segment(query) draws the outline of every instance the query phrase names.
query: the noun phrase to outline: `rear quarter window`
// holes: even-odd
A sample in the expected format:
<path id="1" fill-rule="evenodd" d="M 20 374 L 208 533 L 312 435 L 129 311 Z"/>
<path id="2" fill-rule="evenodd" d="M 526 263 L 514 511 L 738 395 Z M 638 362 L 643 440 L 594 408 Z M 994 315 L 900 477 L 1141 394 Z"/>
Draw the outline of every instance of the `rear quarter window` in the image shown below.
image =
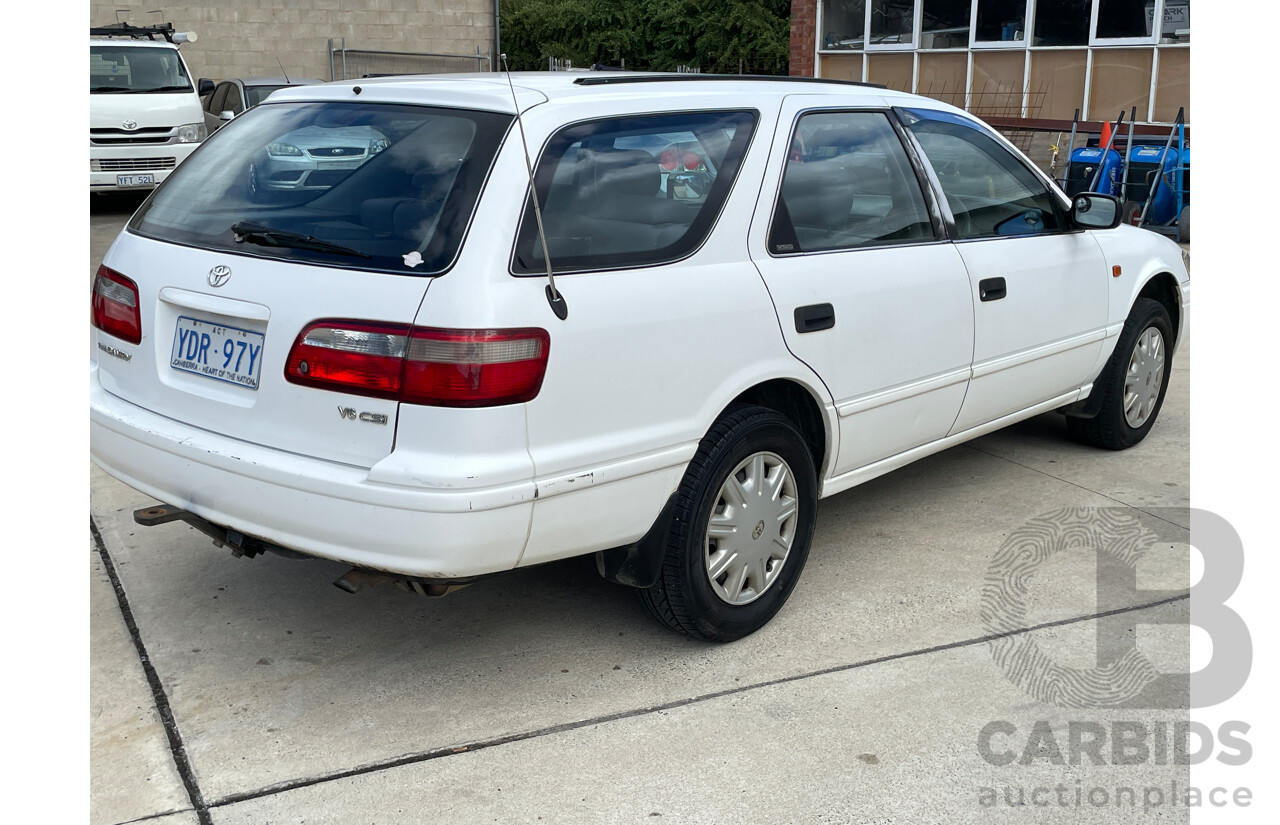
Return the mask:
<path id="1" fill-rule="evenodd" d="M 555 272 L 643 266 L 674 261 L 691 253 L 706 239 L 729 193 L 758 118 L 753 111 L 730 111 L 635 116 L 597 120 L 570 126 L 553 135 L 538 162 L 534 178 L 550 257 Z M 516 275 L 537 275 L 547 271 L 531 198 L 518 235 L 512 268 Z"/>

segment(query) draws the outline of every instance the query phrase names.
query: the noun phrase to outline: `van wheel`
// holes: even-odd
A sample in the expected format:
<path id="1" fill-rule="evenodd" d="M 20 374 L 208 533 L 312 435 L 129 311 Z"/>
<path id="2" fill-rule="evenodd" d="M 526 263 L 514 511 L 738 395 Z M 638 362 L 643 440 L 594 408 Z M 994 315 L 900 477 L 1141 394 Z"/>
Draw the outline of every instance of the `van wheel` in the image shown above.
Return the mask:
<path id="1" fill-rule="evenodd" d="M 770 409 L 753 406 L 733 409 L 720 418 L 703 439 L 678 489 L 661 573 L 655 586 L 638 591 L 642 602 L 655 618 L 673 629 L 702 640 L 724 642 L 740 639 L 764 626 L 782 607 L 795 585 L 806 562 L 816 517 L 817 482 L 813 459 L 800 432 L 788 418 Z"/>
<path id="2" fill-rule="evenodd" d="M 1102 406 L 1097 416 L 1087 419 L 1067 418 L 1068 433 L 1079 441 L 1112 450 L 1126 449 L 1142 441 L 1151 429 L 1163 404 L 1172 364 L 1170 350 L 1173 343 L 1172 326 L 1168 313 L 1162 304 L 1149 298 L 1138 298 L 1123 328 L 1116 348 L 1096 382 L 1093 391 L 1103 393 Z"/>

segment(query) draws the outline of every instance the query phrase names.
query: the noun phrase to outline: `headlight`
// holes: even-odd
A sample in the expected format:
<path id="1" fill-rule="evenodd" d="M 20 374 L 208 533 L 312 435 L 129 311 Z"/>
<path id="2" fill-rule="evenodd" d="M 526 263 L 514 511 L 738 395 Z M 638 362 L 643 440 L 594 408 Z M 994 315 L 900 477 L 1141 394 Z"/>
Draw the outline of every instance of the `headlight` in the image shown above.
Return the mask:
<path id="1" fill-rule="evenodd" d="M 202 142 L 207 136 L 206 126 L 202 123 L 188 124 L 178 127 L 177 136 L 178 143 L 195 143 Z"/>
<path id="2" fill-rule="evenodd" d="M 276 156 L 301 156 L 302 152 L 299 148 L 291 144 L 276 142 L 268 144 L 266 148 L 269 155 Z"/>
<path id="3" fill-rule="evenodd" d="M 389 144 L 388 140 L 384 139 L 379 139 L 372 142 L 370 146 L 370 154 L 376 154 L 388 148 Z"/>

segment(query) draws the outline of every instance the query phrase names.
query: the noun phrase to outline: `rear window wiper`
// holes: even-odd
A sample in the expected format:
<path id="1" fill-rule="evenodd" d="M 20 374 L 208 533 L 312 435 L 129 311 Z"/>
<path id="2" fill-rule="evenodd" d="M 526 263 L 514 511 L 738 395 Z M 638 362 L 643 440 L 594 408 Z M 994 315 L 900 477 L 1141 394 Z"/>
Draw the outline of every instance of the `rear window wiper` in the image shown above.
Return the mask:
<path id="1" fill-rule="evenodd" d="M 315 250 L 368 259 L 373 256 L 339 244 L 318 239 L 305 234 L 270 228 L 264 225 L 249 221 L 241 221 L 231 227 L 236 243 L 246 242 L 267 246 Z"/>

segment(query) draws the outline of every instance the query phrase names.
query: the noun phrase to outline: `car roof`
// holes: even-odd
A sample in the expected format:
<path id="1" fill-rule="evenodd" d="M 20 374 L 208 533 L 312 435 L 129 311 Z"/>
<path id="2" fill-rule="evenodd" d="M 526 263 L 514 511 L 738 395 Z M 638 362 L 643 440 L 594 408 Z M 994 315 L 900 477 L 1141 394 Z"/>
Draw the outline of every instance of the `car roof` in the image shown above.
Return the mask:
<path id="1" fill-rule="evenodd" d="M 161 40 L 138 39 L 122 36 L 90 36 L 90 46 L 101 46 L 108 45 L 128 47 L 151 48 L 157 48 L 175 50 L 179 49 L 177 45 Z"/>
<path id="2" fill-rule="evenodd" d="M 307 78 L 290 78 L 280 76 L 274 77 L 229 78 L 225 80 L 238 82 L 245 86 L 296 86 L 321 84 L 325 81 Z"/>
<path id="3" fill-rule="evenodd" d="M 446 105 L 513 113 L 513 90 L 521 102 L 522 111 L 545 102 L 581 103 L 592 100 L 661 100 L 674 103 L 677 95 L 688 94 L 737 100 L 812 94 L 848 100 L 850 104 L 883 105 L 887 102 L 960 112 L 943 102 L 869 84 L 798 77 L 679 74 L 625 72 L 515 72 L 385 76 L 373 78 L 340 80 L 305 88 L 286 89 L 272 95 L 271 102 L 337 100 L 352 100 L 353 93 L 368 101 Z"/>

